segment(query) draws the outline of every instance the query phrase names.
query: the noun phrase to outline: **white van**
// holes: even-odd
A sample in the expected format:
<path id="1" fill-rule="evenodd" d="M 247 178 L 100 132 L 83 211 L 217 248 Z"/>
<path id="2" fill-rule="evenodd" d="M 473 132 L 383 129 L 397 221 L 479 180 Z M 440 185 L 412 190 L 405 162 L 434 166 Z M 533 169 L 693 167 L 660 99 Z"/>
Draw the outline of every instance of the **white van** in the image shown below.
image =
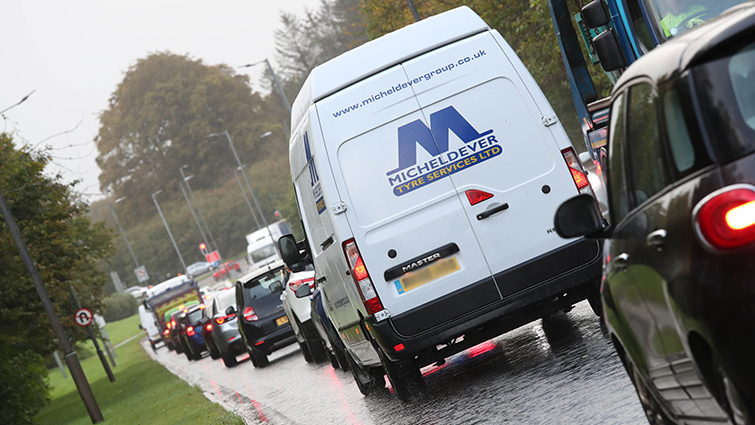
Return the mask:
<path id="1" fill-rule="evenodd" d="M 157 321 L 153 313 L 145 307 L 145 306 L 142 302 L 138 307 L 138 311 L 142 328 L 145 332 L 150 342 L 152 349 L 156 351 L 156 344 L 162 340 L 159 328 L 158 329 Z"/>
<path id="2" fill-rule="evenodd" d="M 365 394 L 381 386 L 385 372 L 398 396 L 404 398 L 423 382 L 419 369 L 509 330 L 597 294 L 601 270 L 599 243 L 582 239 L 564 241 L 553 230 L 553 217 L 558 206 L 566 199 L 591 190 L 579 160 L 556 115 L 533 78 L 504 39 L 469 8 L 461 7 L 403 28 L 346 53 L 314 69 L 294 101 L 289 161 L 306 238 L 327 313 L 346 347 L 359 388 Z M 281 238 L 281 249 L 289 264 L 300 255 L 286 256 L 285 244 L 288 237 Z"/>

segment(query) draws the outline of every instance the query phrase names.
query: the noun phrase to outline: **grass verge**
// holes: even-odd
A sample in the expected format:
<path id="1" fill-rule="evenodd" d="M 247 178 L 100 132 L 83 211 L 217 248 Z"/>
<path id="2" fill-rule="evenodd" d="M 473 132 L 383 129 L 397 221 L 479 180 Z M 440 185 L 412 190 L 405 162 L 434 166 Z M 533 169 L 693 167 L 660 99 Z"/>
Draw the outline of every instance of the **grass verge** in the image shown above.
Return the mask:
<path id="1" fill-rule="evenodd" d="M 157 425 L 168 424 L 196 425 L 205 424 L 243 424 L 243 420 L 237 415 L 226 411 L 221 407 L 205 398 L 200 389 L 189 385 L 175 376 L 145 353 L 139 343 L 140 336 L 118 348 L 117 367 L 113 368 L 117 382 L 110 383 L 97 356 L 86 359 L 81 363 L 107 424 L 116 425 L 153 424 Z M 63 379 L 58 369 L 50 370 L 51 402 L 35 418 L 36 422 L 46 425 L 64 424 L 81 425 L 92 424 L 71 378 Z"/>

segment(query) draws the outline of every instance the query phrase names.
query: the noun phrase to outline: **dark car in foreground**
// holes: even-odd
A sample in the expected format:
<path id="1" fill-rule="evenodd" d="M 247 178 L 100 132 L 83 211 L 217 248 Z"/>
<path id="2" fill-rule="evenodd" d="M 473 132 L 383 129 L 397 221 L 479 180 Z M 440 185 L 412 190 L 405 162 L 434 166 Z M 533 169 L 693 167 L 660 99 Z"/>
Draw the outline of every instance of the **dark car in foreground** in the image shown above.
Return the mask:
<path id="1" fill-rule="evenodd" d="M 254 367 L 264 367 L 269 364 L 268 355 L 278 349 L 296 342 L 296 337 L 285 313 L 280 296 L 289 277 L 283 261 L 276 261 L 240 278 L 236 283 L 235 290 L 239 331 L 244 339 Z"/>
<path id="2" fill-rule="evenodd" d="M 582 196 L 566 201 L 556 213 L 556 230 L 563 237 L 583 236 L 606 239 L 602 291 L 604 318 L 612 340 L 637 391 L 650 423 L 755 423 L 755 267 L 755 4 L 749 3 L 726 11 L 722 16 L 669 41 L 632 65 L 618 81 L 611 98 L 607 176 L 611 227 L 605 228 L 593 198 Z"/>

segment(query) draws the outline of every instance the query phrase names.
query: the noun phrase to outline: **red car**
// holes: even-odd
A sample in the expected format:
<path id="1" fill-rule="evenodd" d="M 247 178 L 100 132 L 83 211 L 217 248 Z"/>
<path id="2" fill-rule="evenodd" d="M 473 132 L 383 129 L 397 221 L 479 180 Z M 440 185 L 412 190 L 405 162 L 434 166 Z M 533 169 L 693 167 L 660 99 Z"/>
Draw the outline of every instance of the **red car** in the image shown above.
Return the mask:
<path id="1" fill-rule="evenodd" d="M 212 274 L 215 281 L 220 280 L 229 276 L 231 270 L 234 270 L 241 274 L 241 267 L 238 262 L 226 262 L 217 267 L 216 271 Z"/>

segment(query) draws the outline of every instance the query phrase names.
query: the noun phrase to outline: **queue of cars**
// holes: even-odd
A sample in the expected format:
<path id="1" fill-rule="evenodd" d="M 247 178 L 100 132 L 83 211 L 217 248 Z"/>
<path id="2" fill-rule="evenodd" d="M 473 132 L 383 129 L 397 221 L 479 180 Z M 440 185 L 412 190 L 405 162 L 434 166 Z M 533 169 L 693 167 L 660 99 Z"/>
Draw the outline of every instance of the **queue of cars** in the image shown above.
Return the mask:
<path id="1" fill-rule="evenodd" d="M 238 339 L 228 325 L 223 335 L 248 351 L 255 367 L 267 366 L 269 353 L 297 341 L 307 362 L 324 351 L 334 364 L 349 367 L 362 394 L 371 394 L 389 381 L 398 398 L 406 401 L 423 389 L 419 369 L 489 338 L 585 299 L 601 315 L 649 420 L 653 424 L 715 423 L 752 424 L 755 419 L 755 328 L 755 285 L 755 15 L 755 4 L 746 3 L 666 43 L 633 64 L 618 80 L 611 97 L 608 160 L 602 167 L 608 197 L 596 195 L 579 160 L 544 97 L 506 42 L 468 9 L 457 9 L 408 27 L 316 68 L 295 101 L 291 146 L 291 172 L 306 238 L 297 242 L 290 234 L 279 238 L 282 259 L 237 279 L 232 296 L 219 295 L 212 298 L 210 337 L 220 352 L 220 325 L 235 323 Z M 388 64 L 370 61 L 370 48 L 393 52 Z M 512 99 L 513 107 L 484 108 L 490 97 Z M 377 110 L 371 107 L 390 95 L 396 101 Z"/>

